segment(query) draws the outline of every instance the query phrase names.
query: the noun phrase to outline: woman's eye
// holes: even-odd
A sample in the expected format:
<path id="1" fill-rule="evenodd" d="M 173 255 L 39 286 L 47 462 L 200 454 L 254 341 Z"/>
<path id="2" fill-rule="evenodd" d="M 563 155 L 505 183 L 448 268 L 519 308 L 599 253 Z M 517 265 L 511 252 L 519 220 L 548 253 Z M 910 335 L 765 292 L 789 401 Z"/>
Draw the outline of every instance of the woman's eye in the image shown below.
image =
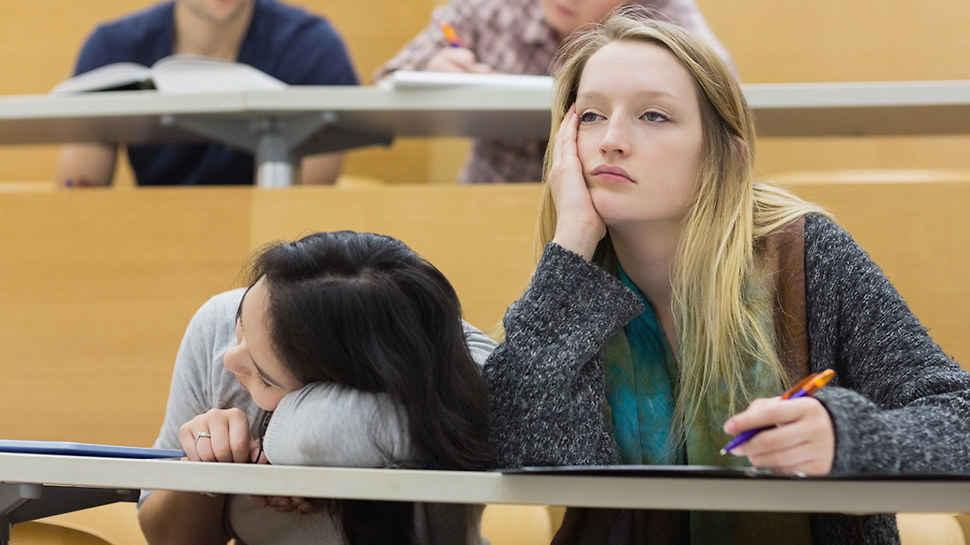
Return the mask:
<path id="1" fill-rule="evenodd" d="M 260 374 L 256 372 L 256 377 L 260 386 L 264 388 L 271 388 L 274 386 L 267 381 L 266 381 L 264 377 Z"/>
<path id="2" fill-rule="evenodd" d="M 644 119 L 651 122 L 658 122 L 669 121 L 669 117 L 659 112 L 653 111 L 649 111 L 642 115 L 643 120 Z"/>
<path id="3" fill-rule="evenodd" d="M 590 112 L 586 112 L 581 114 L 579 118 L 580 122 L 592 122 L 598 120 L 601 116 L 595 113 Z"/>

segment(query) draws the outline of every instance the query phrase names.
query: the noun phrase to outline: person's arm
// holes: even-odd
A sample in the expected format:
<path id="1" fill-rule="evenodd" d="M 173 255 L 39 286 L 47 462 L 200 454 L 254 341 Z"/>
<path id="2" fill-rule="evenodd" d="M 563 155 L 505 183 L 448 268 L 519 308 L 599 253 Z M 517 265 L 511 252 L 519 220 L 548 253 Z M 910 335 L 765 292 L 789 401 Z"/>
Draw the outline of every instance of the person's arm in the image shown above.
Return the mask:
<path id="1" fill-rule="evenodd" d="M 285 396 L 275 410 L 263 440 L 264 451 L 269 462 L 275 464 L 357 467 L 386 467 L 402 462 L 414 461 L 406 415 L 402 406 L 386 395 L 363 392 L 335 384 L 313 383 Z M 462 322 L 471 355 L 480 366 L 496 346 L 496 342 L 466 322 Z"/>
<path id="2" fill-rule="evenodd" d="M 340 173 L 344 157 L 342 153 L 329 153 L 309 156 L 303 158 L 301 164 L 300 172 L 301 174 L 300 183 L 304 185 L 331 185 L 335 183 Z"/>
<path id="3" fill-rule="evenodd" d="M 883 273 L 846 232 L 822 217 L 809 217 L 806 221 L 806 298 L 813 371 L 831 366 L 836 372 L 835 380 L 816 394 L 831 415 L 836 439 L 833 473 L 970 472 L 970 375 L 951 360 L 933 340 Z"/>
<path id="4" fill-rule="evenodd" d="M 371 78 L 372 83 L 377 83 L 395 70 L 436 70 L 486 72 L 489 68 L 477 62 L 476 53 L 477 37 L 476 24 L 482 20 L 482 6 L 492 0 L 450 0 L 449 2 L 434 9 L 428 25 L 396 54 L 376 71 Z M 461 41 L 461 48 L 451 47 L 441 28 L 441 22 L 446 22 L 454 28 Z"/>
<path id="5" fill-rule="evenodd" d="M 212 497 L 192 492 L 185 492 L 160 490 L 152 493 L 141 505 L 138 512 L 138 519 L 147 542 L 151 545 L 224 545 L 230 540 L 222 522 L 225 496 L 221 495 Z"/>
<path id="6" fill-rule="evenodd" d="M 462 323 L 467 345 L 470 353 L 473 359 L 479 366 L 483 366 L 485 362 L 498 345 L 494 340 L 479 329 L 465 321 Z"/>
<path id="7" fill-rule="evenodd" d="M 263 447 L 267 459 L 271 464 L 358 467 L 388 467 L 398 462 L 410 461 L 412 454 L 406 418 L 402 407 L 386 395 L 363 392 L 331 383 L 313 383 L 284 396 L 274 412 L 263 439 Z"/>
<path id="8" fill-rule="evenodd" d="M 630 320 L 643 311 L 642 302 L 618 280 L 596 265 L 554 243 L 550 243 L 546 248 L 528 289 L 521 299 L 511 305 L 504 318 L 506 337 L 486 362 L 484 374 L 489 389 L 491 418 L 490 438 L 495 446 L 498 467 L 517 467 L 533 465 L 573 465 L 608 464 L 617 462 L 616 449 L 605 414 L 605 385 L 599 352 L 605 342 Z"/>
<path id="9" fill-rule="evenodd" d="M 56 183 L 62 187 L 104 186 L 110 185 L 114 176 L 117 152 L 115 145 L 92 143 L 63 145 L 58 159 L 56 173 Z"/>
<path id="10" fill-rule="evenodd" d="M 204 413 L 217 403 L 210 399 L 211 372 L 214 365 L 220 365 L 218 348 L 234 337 L 234 316 L 241 294 L 241 289 L 213 297 L 199 309 L 190 321 L 177 354 L 165 417 L 159 435 L 154 444 L 155 448 L 182 448 L 178 435 L 181 425 Z M 201 545 L 225 544 L 229 538 L 223 520 L 224 496 L 211 497 L 193 492 L 157 490 L 143 492 L 139 505 L 139 522 L 150 545 L 173 545 L 178 544 Z"/>

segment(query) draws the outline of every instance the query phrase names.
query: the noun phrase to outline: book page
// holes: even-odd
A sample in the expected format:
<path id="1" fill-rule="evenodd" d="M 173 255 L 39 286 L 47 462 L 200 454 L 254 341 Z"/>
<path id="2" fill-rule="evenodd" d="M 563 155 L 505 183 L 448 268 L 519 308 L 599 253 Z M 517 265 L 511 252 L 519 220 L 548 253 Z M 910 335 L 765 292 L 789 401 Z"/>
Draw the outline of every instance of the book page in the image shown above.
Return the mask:
<path id="1" fill-rule="evenodd" d="M 152 89 L 151 74 L 151 69 L 140 64 L 129 62 L 123 62 L 106 65 L 75 76 L 61 82 L 50 91 L 51 94 L 66 94 L 86 92 L 128 89 Z"/>
<path id="2" fill-rule="evenodd" d="M 153 64 L 152 71 L 156 88 L 162 93 L 201 93 L 248 90 L 282 89 L 288 86 L 281 81 L 250 66 L 245 64 L 198 56 L 186 55 L 174 55 L 162 59 Z"/>
<path id="3" fill-rule="evenodd" d="M 380 82 L 380 87 L 394 89 L 427 89 L 457 87 L 492 88 L 501 89 L 529 89 L 552 90 L 552 78 L 548 76 L 506 74 L 494 73 L 484 74 L 474 73 L 398 70 Z"/>

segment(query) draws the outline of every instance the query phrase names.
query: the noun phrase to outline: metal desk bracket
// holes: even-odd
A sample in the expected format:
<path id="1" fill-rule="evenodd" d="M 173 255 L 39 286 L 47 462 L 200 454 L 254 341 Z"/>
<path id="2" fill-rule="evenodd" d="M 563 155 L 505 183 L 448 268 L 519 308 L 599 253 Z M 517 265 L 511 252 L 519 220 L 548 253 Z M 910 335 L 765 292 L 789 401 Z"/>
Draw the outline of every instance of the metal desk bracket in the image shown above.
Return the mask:
<path id="1" fill-rule="evenodd" d="M 0 545 L 5 545 L 9 543 L 11 529 L 13 524 L 121 501 L 137 501 L 139 490 L 107 490 L 103 489 L 0 482 Z"/>
<path id="2" fill-rule="evenodd" d="M 161 118 L 162 125 L 181 128 L 254 154 L 257 186 L 264 188 L 279 188 L 293 185 L 299 160 L 306 155 L 351 149 L 371 145 L 390 145 L 393 139 L 390 132 L 343 122 L 337 112 L 321 112 L 308 114 L 260 116 L 255 115 L 245 119 L 234 119 L 209 115 L 166 115 Z"/>

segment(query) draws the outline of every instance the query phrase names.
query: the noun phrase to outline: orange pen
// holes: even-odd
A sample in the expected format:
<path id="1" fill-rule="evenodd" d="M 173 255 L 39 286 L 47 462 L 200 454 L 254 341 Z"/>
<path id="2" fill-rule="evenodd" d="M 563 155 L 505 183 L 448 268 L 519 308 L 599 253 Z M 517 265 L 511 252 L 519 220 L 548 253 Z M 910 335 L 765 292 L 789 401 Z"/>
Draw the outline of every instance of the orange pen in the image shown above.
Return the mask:
<path id="1" fill-rule="evenodd" d="M 809 375 L 797 383 L 791 388 L 781 395 L 781 399 L 790 400 L 813 395 L 817 391 L 833 378 L 835 373 L 832 369 L 827 369 L 821 372 Z M 739 434 L 724 447 L 720 452 L 723 455 L 750 439 L 762 431 L 776 426 L 768 426 L 749 430 Z"/>
<path id="2" fill-rule="evenodd" d="M 453 47 L 458 48 L 463 47 L 462 43 L 456 31 L 449 23 L 443 21 L 439 24 L 444 34 L 446 39 L 452 48 Z"/>

